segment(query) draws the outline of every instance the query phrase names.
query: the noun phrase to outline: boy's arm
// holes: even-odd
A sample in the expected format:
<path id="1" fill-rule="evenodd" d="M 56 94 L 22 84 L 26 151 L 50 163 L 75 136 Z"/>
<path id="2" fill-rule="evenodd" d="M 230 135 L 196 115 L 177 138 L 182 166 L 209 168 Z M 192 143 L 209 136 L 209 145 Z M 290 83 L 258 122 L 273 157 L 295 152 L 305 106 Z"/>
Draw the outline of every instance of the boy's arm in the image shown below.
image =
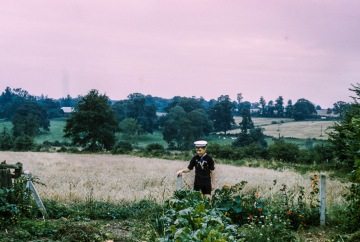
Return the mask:
<path id="1" fill-rule="evenodd" d="M 191 171 L 189 168 L 187 168 L 177 171 L 177 176 L 181 175 L 183 173 L 187 173 Z"/>
<path id="2" fill-rule="evenodd" d="M 215 188 L 215 172 L 213 169 L 211 172 L 211 185 L 213 191 Z"/>

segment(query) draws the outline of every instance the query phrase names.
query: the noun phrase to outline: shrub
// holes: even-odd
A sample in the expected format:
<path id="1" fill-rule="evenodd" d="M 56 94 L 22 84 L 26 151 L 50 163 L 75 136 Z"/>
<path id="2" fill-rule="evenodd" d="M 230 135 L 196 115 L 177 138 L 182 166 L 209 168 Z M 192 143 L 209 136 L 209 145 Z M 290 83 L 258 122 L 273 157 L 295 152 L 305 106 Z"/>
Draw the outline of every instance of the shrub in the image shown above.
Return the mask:
<path id="1" fill-rule="evenodd" d="M 19 151 L 27 151 L 32 149 L 34 145 L 34 141 L 32 137 L 27 135 L 23 136 L 20 136 L 15 139 L 14 144 L 14 150 Z"/>
<path id="2" fill-rule="evenodd" d="M 233 160 L 240 159 L 241 155 L 240 152 L 230 145 L 224 145 L 214 144 L 210 144 L 207 148 L 207 152 L 213 156 L 214 158 L 229 159 Z"/>
<path id="3" fill-rule="evenodd" d="M 251 144 L 251 145 L 246 146 L 239 149 L 240 152 L 241 150 L 242 157 L 258 159 L 259 158 L 267 159 L 268 155 L 267 149 L 264 148 L 255 144 Z"/>
<path id="4" fill-rule="evenodd" d="M 331 144 L 325 143 L 327 144 L 323 144 L 315 145 L 314 148 L 314 157 L 316 162 L 321 163 L 330 162 L 334 160 L 334 156 L 333 149 L 334 151 L 334 146 Z"/>
<path id="5" fill-rule="evenodd" d="M 37 208 L 33 203 L 30 196 L 30 191 L 26 188 L 26 184 L 27 180 L 23 177 L 19 177 L 11 188 L 0 188 L 0 228 L 11 224 L 15 224 L 23 218 L 30 217 L 34 217 L 37 212 Z"/>
<path id="6" fill-rule="evenodd" d="M 4 127 L 4 131 L 0 134 L 0 150 L 10 150 L 12 149 L 14 145 L 14 141 L 15 139 L 12 135 L 7 132 L 5 128 Z"/>
<path id="7" fill-rule="evenodd" d="M 277 140 L 272 144 L 270 145 L 268 150 L 270 158 L 281 161 L 287 162 L 291 162 L 295 163 L 297 160 L 300 154 L 300 150 L 298 146 L 297 145 L 292 143 L 288 143 L 282 140 Z"/>
<path id="8" fill-rule="evenodd" d="M 145 150 L 146 154 L 154 156 L 160 156 L 164 154 L 165 154 L 165 149 L 163 145 L 157 143 L 153 143 L 148 145 L 147 146 Z"/>
<path id="9" fill-rule="evenodd" d="M 130 153 L 133 149 L 132 144 L 128 141 L 121 141 L 119 142 L 115 145 L 114 146 L 112 150 L 112 154 L 126 154 Z"/>

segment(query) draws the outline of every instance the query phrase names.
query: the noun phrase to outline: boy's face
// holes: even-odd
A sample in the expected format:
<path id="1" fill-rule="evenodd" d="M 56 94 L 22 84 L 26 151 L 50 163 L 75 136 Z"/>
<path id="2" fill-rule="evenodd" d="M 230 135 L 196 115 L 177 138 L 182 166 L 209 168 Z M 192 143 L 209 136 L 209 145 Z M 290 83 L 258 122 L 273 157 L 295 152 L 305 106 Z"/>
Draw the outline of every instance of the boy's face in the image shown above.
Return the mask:
<path id="1" fill-rule="evenodd" d="M 206 147 L 196 147 L 196 152 L 199 156 L 203 156 L 206 152 Z"/>

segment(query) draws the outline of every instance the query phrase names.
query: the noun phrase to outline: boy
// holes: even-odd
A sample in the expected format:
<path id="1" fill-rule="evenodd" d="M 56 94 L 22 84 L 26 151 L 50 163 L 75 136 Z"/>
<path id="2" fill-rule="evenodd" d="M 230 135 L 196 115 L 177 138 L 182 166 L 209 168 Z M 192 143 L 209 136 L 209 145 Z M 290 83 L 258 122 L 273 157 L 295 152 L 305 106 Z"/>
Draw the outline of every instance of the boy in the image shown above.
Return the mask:
<path id="1" fill-rule="evenodd" d="M 202 140 L 194 142 L 195 147 L 197 155 L 196 155 L 191 159 L 190 163 L 187 168 L 177 171 L 177 175 L 179 176 L 183 173 L 187 173 L 191 171 L 195 166 L 195 173 L 194 190 L 202 192 L 203 196 L 211 198 L 211 191 L 214 190 L 215 184 L 214 160 L 206 152 L 206 148 L 207 142 Z"/>

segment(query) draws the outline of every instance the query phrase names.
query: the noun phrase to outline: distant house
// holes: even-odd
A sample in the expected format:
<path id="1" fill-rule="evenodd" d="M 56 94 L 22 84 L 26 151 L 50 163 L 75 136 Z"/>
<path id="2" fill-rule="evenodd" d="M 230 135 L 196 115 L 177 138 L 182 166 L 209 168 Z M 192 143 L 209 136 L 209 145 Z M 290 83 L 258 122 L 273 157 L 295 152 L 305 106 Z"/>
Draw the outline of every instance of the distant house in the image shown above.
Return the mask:
<path id="1" fill-rule="evenodd" d="M 62 107 L 61 109 L 64 115 L 65 116 L 69 116 L 74 110 L 74 108 L 72 107 Z"/>

